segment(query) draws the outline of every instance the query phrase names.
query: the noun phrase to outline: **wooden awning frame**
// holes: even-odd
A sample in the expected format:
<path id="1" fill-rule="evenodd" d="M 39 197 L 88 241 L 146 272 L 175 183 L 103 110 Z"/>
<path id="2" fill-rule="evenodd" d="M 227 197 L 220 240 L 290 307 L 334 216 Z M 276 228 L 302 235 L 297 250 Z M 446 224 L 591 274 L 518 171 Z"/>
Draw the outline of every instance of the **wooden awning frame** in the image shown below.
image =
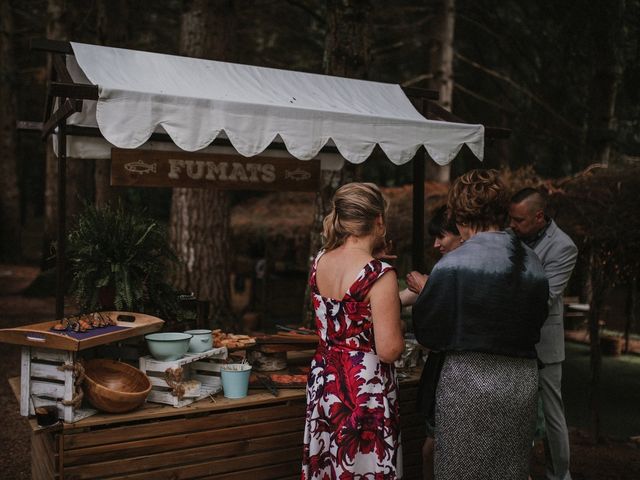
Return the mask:
<path id="1" fill-rule="evenodd" d="M 57 129 L 58 147 L 57 165 L 58 169 L 57 187 L 56 284 L 56 319 L 64 318 L 64 280 L 66 257 L 66 135 L 90 137 L 103 137 L 98 127 L 67 126 L 67 120 L 72 114 L 82 111 L 84 99 L 98 101 L 98 86 L 94 85 L 75 83 L 67 69 L 64 55 L 74 55 L 70 42 L 41 39 L 31 41 L 31 50 L 45 52 L 51 55 L 51 69 L 49 73 L 43 122 L 18 121 L 17 128 L 23 131 L 40 131 L 43 141 Z M 426 152 L 422 146 L 416 153 L 413 160 L 413 220 L 412 267 L 419 271 L 424 271 L 424 241 L 425 225 L 424 208 Z M 439 96 L 438 91 L 412 87 L 402 87 L 403 91 L 410 99 L 419 112 L 428 119 L 460 123 L 468 123 L 445 109 L 436 102 Z M 511 129 L 495 127 L 485 127 L 485 138 L 504 139 L 510 137 Z M 174 143 L 167 133 L 153 133 L 149 140 Z M 232 146 L 228 139 L 215 139 L 212 145 L 225 146 Z M 339 153 L 336 147 L 323 147 L 322 152 Z M 268 149 L 285 149 L 284 144 L 271 144 Z M 59 100 L 57 109 L 53 112 L 54 98 Z"/>

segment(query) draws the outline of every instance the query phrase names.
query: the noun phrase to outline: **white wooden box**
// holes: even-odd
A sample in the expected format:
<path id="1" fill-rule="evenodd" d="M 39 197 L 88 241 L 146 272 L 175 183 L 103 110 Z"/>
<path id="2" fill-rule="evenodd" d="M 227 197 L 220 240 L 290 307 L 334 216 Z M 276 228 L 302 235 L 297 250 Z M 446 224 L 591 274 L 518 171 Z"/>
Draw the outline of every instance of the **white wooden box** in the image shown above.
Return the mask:
<path id="1" fill-rule="evenodd" d="M 220 374 L 221 366 L 229 355 L 226 347 L 212 349 L 206 352 L 195 354 L 188 354 L 178 360 L 166 362 L 159 361 L 150 356 L 140 357 L 139 368 L 151 379 L 152 389 L 146 401 L 167 404 L 176 407 L 182 407 L 216 393 L 222 389 Z M 193 398 L 184 398 L 180 400 L 173 393 L 165 379 L 165 370 L 183 367 L 183 380 L 197 380 L 202 382 L 200 396 Z"/>
<path id="2" fill-rule="evenodd" d="M 97 413 L 97 410 L 89 408 L 76 408 L 71 405 L 64 405 L 62 401 L 71 401 L 75 394 L 74 383 L 76 379 L 75 371 L 68 369 L 62 369 L 62 365 L 73 365 L 76 359 L 76 352 L 59 350 L 31 347 L 23 347 L 21 362 L 21 380 L 20 413 L 23 417 L 35 414 L 32 395 L 39 405 L 57 405 L 59 418 L 68 423 L 72 423 Z"/>

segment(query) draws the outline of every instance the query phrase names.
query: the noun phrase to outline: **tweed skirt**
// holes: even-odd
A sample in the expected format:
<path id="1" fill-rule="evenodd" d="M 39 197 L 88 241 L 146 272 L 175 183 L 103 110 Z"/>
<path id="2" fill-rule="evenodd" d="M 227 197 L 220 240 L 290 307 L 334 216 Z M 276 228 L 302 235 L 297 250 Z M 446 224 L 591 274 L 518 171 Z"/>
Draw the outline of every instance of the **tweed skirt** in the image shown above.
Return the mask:
<path id="1" fill-rule="evenodd" d="M 439 480 L 527 480 L 530 454 L 535 427 L 537 398 L 538 373 L 536 360 L 473 352 L 452 352 L 447 354 L 440 377 L 436 393 L 435 432 L 435 477 Z"/>

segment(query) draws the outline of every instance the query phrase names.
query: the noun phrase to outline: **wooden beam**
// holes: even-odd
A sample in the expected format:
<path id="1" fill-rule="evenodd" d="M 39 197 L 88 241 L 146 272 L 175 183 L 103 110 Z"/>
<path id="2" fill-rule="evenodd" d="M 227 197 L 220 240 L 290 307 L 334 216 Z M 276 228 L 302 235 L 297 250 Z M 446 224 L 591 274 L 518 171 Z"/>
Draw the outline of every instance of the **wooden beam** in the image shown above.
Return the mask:
<path id="1" fill-rule="evenodd" d="M 32 131 L 42 132 L 43 122 L 26 121 L 16 121 L 16 129 L 19 131 L 29 131 L 34 132 Z"/>
<path id="2" fill-rule="evenodd" d="M 425 211 L 424 204 L 425 196 L 426 164 L 427 158 L 425 147 L 418 149 L 413 159 L 412 194 L 412 269 L 423 273 L 425 265 L 424 259 L 425 247 L 424 241 L 425 225 Z M 429 100 L 423 97 L 415 106 L 423 116 L 427 117 L 429 110 Z"/>
<path id="3" fill-rule="evenodd" d="M 58 169 L 57 180 L 57 210 L 56 255 L 56 319 L 62 319 L 64 315 L 65 274 L 66 252 L 66 154 L 67 152 L 65 127 L 67 115 L 59 119 L 54 126 L 58 126 L 58 150 L 57 165 Z M 72 101 L 66 100 L 65 105 L 72 106 Z"/>
<path id="4" fill-rule="evenodd" d="M 50 94 L 57 97 L 79 99 L 98 100 L 98 86 L 87 84 L 80 84 L 61 82 L 51 82 L 50 87 Z"/>
<path id="5" fill-rule="evenodd" d="M 74 101 L 67 99 L 51 116 L 43 126 L 41 137 L 45 140 L 49 134 L 62 122 L 66 120 L 69 116 L 81 110 L 81 101 Z M 80 103 L 80 108 L 78 108 L 78 102 Z"/>
<path id="6" fill-rule="evenodd" d="M 46 39 L 32 39 L 30 45 L 30 49 L 36 51 L 53 52 L 51 53 L 69 54 L 73 55 L 73 50 L 69 41 L 61 41 Z"/>
<path id="7" fill-rule="evenodd" d="M 511 129 L 499 127 L 485 127 L 485 136 L 490 139 L 505 139 L 510 138 L 512 131 Z"/>
<path id="8" fill-rule="evenodd" d="M 413 87 L 401 87 L 405 94 L 409 97 L 422 99 L 435 100 L 439 100 L 439 92 L 435 90 Z"/>
<path id="9" fill-rule="evenodd" d="M 428 111 L 428 117 L 426 118 L 440 120 L 448 122 L 463 123 L 470 123 L 445 109 L 437 103 L 426 99 Z M 486 138 L 497 139 L 505 139 L 510 137 L 512 130 L 507 128 L 499 127 L 485 127 L 485 134 Z"/>
<path id="10" fill-rule="evenodd" d="M 462 119 L 435 102 L 427 99 L 427 105 L 430 118 L 433 118 L 449 122 L 462 123 L 468 123 Z"/>
<path id="11" fill-rule="evenodd" d="M 424 246 L 425 218 L 424 209 L 425 187 L 425 152 L 423 148 L 419 148 L 413 159 L 413 179 L 412 202 L 412 215 L 413 219 L 412 238 L 412 269 L 424 273 Z"/>
<path id="12" fill-rule="evenodd" d="M 56 72 L 58 76 L 58 80 L 68 83 L 73 83 L 73 80 L 66 66 L 64 58 L 59 54 L 53 54 L 52 57 L 52 62 Z"/>
<path id="13" fill-rule="evenodd" d="M 48 69 L 49 80 L 46 85 L 46 89 L 45 104 L 44 113 L 42 122 L 44 123 L 48 120 L 51 115 L 53 107 L 53 98 L 50 92 L 50 85 L 51 81 L 57 80 L 56 72 L 53 66 L 53 62 L 49 62 Z"/>

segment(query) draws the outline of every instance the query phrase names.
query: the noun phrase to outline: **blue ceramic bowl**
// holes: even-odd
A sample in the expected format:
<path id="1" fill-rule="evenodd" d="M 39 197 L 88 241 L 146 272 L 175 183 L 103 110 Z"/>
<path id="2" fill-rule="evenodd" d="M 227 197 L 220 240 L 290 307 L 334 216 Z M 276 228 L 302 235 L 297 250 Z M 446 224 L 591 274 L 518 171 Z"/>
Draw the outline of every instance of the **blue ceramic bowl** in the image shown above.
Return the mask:
<path id="1" fill-rule="evenodd" d="M 188 350 L 192 335 L 190 334 L 175 332 L 162 332 L 144 335 L 151 355 L 157 360 L 164 361 L 171 361 L 181 359 Z"/>
<path id="2" fill-rule="evenodd" d="M 189 352 L 194 353 L 200 353 L 213 349 L 213 344 L 212 331 L 208 329 L 200 329 L 196 330 L 188 330 L 184 333 L 193 335 L 193 339 L 192 337 L 189 344 Z"/>

